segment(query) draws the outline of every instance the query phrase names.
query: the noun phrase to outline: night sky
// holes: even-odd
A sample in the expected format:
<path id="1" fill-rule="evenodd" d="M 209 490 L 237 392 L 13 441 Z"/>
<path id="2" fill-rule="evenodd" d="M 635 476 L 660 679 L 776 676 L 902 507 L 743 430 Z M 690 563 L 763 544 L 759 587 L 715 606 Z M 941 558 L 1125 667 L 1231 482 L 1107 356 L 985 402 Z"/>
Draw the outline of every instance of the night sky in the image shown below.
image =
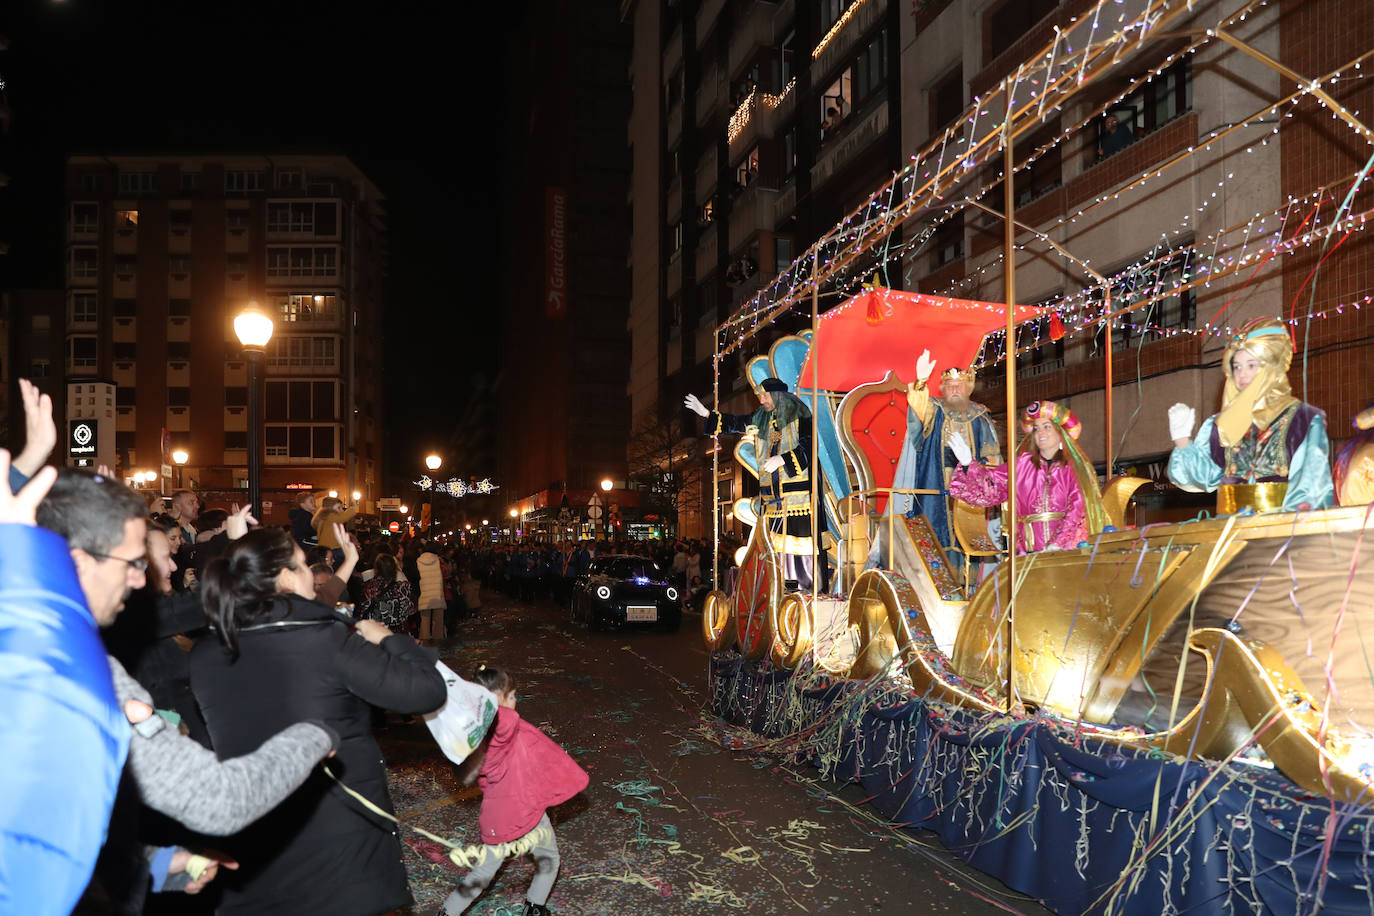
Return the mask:
<path id="1" fill-rule="evenodd" d="M 334 151 L 350 155 L 380 186 L 387 199 L 389 262 L 385 306 L 388 466 L 393 469 L 448 438 L 478 374 L 490 380 L 498 371 L 499 310 L 492 285 L 499 276 L 500 181 L 507 122 L 506 43 L 519 40 L 521 3 L 506 5 L 499 20 L 479 4 L 314 2 L 216 3 L 145 0 L 8 0 L 0 5 L 0 31 L 10 43 L 0 62 L 13 121 L 3 165 L 11 184 L 0 193 L 0 217 L 11 255 L 0 259 L 0 284 L 7 288 L 61 287 L 63 255 L 62 167 L 69 152 L 218 151 Z"/>

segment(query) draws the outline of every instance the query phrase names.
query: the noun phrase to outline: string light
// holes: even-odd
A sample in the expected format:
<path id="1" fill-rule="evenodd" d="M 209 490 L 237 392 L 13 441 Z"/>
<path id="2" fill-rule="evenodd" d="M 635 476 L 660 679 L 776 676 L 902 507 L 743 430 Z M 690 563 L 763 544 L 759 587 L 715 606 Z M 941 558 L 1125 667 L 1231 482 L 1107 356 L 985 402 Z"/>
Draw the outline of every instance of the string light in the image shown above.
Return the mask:
<path id="1" fill-rule="evenodd" d="M 470 484 L 459 478 L 453 478 L 443 483 L 432 480 L 428 475 L 423 475 L 411 484 L 423 491 L 433 491 L 439 493 L 444 493 L 457 499 L 469 494 L 488 494 L 500 488 L 493 484 L 489 478 Z"/>

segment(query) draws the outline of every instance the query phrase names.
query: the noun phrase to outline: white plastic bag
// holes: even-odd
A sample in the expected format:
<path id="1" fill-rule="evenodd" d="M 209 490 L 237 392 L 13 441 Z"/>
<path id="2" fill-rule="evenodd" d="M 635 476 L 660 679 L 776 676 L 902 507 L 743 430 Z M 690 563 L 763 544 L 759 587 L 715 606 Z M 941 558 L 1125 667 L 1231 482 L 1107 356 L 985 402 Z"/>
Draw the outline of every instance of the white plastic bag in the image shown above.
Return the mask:
<path id="1" fill-rule="evenodd" d="M 436 662 L 436 667 L 445 680 L 448 699 L 438 710 L 424 716 L 427 725 L 442 752 L 455 764 L 461 764 L 480 744 L 496 715 L 498 701 L 493 693 L 480 685 L 464 680 L 441 662 Z"/>

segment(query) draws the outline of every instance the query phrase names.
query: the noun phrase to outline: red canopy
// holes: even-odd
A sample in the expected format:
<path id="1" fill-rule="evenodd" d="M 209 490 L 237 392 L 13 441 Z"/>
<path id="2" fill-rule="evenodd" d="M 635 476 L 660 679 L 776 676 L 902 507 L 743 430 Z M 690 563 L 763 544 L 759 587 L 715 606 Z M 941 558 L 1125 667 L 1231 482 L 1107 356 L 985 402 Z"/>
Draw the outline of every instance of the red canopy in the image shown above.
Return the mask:
<path id="1" fill-rule="evenodd" d="M 931 382 L 938 392 L 939 374 L 951 367 L 968 368 L 975 360 L 986 334 L 1006 327 L 1006 304 L 956 299 L 880 288 L 866 290 L 819 316 L 818 338 L 804 361 L 797 388 L 812 387 L 811 357 L 819 350 L 819 387 L 824 390 L 847 391 L 860 385 L 881 380 L 889 368 L 907 382 L 914 381 L 918 357 L 927 348 L 936 362 Z M 1044 308 L 1020 305 L 1015 307 L 1015 320 L 1018 324 L 1047 312 Z"/>

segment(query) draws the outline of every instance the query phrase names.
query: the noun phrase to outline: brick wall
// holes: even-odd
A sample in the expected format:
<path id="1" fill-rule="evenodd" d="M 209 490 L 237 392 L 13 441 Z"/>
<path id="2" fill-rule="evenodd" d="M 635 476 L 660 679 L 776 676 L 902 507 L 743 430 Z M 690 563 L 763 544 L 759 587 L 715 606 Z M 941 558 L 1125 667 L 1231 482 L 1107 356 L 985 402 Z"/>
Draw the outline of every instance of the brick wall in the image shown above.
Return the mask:
<path id="1" fill-rule="evenodd" d="M 1148 168 L 1197 144 L 1198 133 L 1197 114 L 1190 112 L 1175 119 L 1142 138 L 1124 150 L 1093 165 L 1070 181 L 1066 189 L 1066 202 L 1068 207 L 1075 207 L 1139 177 Z"/>
<path id="2" fill-rule="evenodd" d="M 1301 325 L 1291 378 L 1296 394 L 1302 397 L 1304 350 L 1306 354 L 1306 400 L 1327 411 L 1333 442 L 1350 434 L 1350 418 L 1374 397 L 1374 307 L 1364 304 L 1364 296 L 1374 295 L 1374 239 L 1366 232 L 1355 232 L 1322 264 L 1316 278 L 1303 287 L 1322 254 L 1317 248 L 1302 249 L 1283 260 L 1283 290 L 1285 314 L 1333 313 L 1341 303 L 1360 303 L 1364 308 L 1345 307 L 1342 312 L 1311 323 L 1309 339 Z M 1280 157 L 1283 195 L 1304 195 L 1322 184 L 1339 183 L 1319 213 L 1326 223 L 1348 190 L 1348 182 L 1374 150 L 1308 95 L 1280 130 Z M 1280 7 L 1280 60 L 1302 76 L 1319 77 L 1374 47 L 1374 18 L 1361 12 L 1353 15 L 1351 6 L 1338 0 L 1283 0 Z M 1368 122 L 1374 110 L 1374 87 L 1367 78 L 1328 87 L 1340 103 Z M 1370 195 L 1362 193 L 1352 205 L 1356 212 L 1370 206 Z M 1287 94 L 1296 87 L 1286 79 L 1280 91 Z"/>

